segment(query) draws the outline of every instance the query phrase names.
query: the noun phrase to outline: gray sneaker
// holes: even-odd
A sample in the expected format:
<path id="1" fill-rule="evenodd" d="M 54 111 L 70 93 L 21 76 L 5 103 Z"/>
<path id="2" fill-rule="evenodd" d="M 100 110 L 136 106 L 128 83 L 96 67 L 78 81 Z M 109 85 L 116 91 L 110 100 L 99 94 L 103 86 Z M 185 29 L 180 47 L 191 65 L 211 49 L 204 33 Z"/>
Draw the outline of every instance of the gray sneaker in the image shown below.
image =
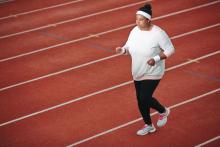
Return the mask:
<path id="1" fill-rule="evenodd" d="M 170 113 L 170 109 L 166 108 L 165 107 L 166 110 L 167 111 L 161 114 L 159 112 L 159 118 L 157 122 L 157 126 L 160 127 L 164 126 L 167 122 L 167 118 Z"/>
<path id="2" fill-rule="evenodd" d="M 149 133 L 152 133 L 156 131 L 156 129 L 152 123 L 152 126 L 150 126 L 146 124 L 147 125 L 143 125 L 145 126 L 141 129 L 137 131 L 137 135 L 141 135 L 139 136 L 145 135 Z"/>

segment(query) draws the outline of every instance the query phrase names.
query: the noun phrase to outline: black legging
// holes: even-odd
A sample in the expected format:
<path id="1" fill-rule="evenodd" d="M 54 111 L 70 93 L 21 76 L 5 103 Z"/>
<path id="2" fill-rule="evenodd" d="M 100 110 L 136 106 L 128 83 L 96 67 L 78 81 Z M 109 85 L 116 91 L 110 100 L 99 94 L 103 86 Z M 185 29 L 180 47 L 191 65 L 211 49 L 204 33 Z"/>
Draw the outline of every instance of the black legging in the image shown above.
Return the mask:
<path id="1" fill-rule="evenodd" d="M 160 81 L 161 80 L 144 80 L 140 81 L 134 81 L 136 92 L 136 94 L 138 102 L 139 109 L 145 123 L 149 125 L 151 125 L 152 121 L 151 123 L 150 111 L 150 108 L 152 108 L 156 110 L 160 113 L 161 113 L 165 112 L 165 108 L 153 97 L 152 96 L 154 92 Z"/>

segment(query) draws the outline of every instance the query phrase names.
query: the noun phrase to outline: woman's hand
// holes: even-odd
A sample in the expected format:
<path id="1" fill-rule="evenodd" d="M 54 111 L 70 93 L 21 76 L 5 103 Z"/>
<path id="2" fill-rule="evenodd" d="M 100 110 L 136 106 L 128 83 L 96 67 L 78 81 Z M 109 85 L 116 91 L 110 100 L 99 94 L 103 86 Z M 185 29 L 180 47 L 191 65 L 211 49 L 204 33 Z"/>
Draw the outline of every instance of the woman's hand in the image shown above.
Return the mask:
<path id="1" fill-rule="evenodd" d="M 151 65 L 149 66 L 154 66 L 155 65 L 155 61 L 152 57 L 151 59 L 147 61 L 147 64 Z"/>
<path id="2" fill-rule="evenodd" d="M 116 47 L 116 49 L 115 49 L 117 54 L 123 54 L 124 53 L 124 49 L 121 47 Z"/>

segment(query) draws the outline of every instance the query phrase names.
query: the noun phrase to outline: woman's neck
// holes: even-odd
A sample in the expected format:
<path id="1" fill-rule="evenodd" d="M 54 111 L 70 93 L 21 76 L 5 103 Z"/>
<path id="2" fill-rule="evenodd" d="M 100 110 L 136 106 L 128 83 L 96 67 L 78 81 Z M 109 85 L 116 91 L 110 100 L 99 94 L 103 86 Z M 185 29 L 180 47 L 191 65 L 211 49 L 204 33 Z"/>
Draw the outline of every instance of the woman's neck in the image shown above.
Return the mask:
<path id="1" fill-rule="evenodd" d="M 146 25 L 145 27 L 141 28 L 141 30 L 146 31 L 150 31 L 152 29 L 153 25 L 154 24 L 149 23 L 151 24 Z"/>

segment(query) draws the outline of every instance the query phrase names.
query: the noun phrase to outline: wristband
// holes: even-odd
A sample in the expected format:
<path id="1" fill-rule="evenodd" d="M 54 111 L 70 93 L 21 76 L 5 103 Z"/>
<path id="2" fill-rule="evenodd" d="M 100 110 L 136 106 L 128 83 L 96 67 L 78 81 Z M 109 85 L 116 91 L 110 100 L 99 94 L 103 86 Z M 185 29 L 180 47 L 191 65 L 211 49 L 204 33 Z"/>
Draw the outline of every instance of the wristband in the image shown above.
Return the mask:
<path id="1" fill-rule="evenodd" d="M 154 61 L 156 62 L 160 61 L 160 57 L 161 56 L 157 55 L 153 57 Z"/>

